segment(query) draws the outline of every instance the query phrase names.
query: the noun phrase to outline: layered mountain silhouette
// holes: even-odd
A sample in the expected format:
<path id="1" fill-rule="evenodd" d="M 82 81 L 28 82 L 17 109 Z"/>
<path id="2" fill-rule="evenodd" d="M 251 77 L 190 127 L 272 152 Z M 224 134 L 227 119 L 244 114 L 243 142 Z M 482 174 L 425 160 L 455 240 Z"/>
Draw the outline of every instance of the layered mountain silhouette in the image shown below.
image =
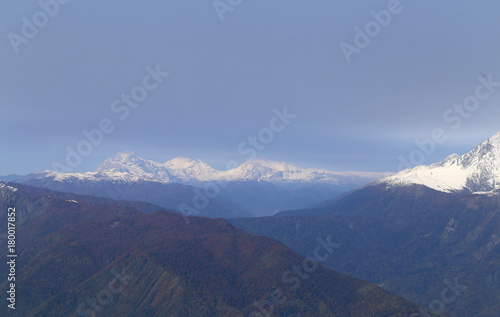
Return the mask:
<path id="1" fill-rule="evenodd" d="M 286 164 L 257 160 L 225 172 L 217 171 L 200 161 L 178 158 L 163 164 L 143 160 L 131 154 L 120 154 L 102 164 L 96 172 L 77 174 L 62 174 L 49 171 L 19 179 L 23 183 L 58 189 L 62 192 L 13 183 L 0 183 L 0 207 L 5 209 L 15 203 L 19 208 L 19 242 L 26 262 L 18 262 L 26 273 L 24 282 L 35 287 L 24 305 L 29 312 L 78 315 L 84 309 L 94 311 L 91 300 L 124 270 L 131 276 L 145 276 L 148 282 L 127 281 L 134 286 L 119 293 L 107 304 L 99 307 L 106 315 L 139 314 L 139 309 L 151 315 L 265 315 L 270 312 L 279 316 L 425 316 L 444 313 L 449 316 L 499 316 L 500 310 L 500 133 L 461 156 L 454 154 L 435 164 L 416 167 L 383 177 L 363 186 L 337 197 L 331 193 L 342 185 L 358 186 L 368 178 L 355 185 L 352 178 L 344 183 L 326 171 L 299 170 Z M 292 204 L 293 210 L 277 212 L 273 217 L 245 218 L 226 220 L 191 217 L 189 225 L 180 214 L 163 210 L 150 203 L 161 202 L 161 206 L 192 202 L 192 195 L 185 192 L 206 193 L 206 184 L 218 184 L 219 193 L 210 199 L 210 207 L 202 208 L 201 215 L 232 218 L 242 215 L 252 215 L 264 205 L 278 211 Z M 329 237 L 339 245 L 310 275 L 295 275 L 301 286 L 290 290 L 291 278 L 283 272 L 293 272 L 295 263 L 304 263 L 304 257 L 315 258 L 320 237 Z M 426 311 L 361 280 L 365 280 L 425 307 Z M 69 272 L 62 277 L 71 285 L 65 288 L 57 272 Z M 75 195 L 98 193 L 101 197 Z M 301 256 L 297 255 L 273 239 L 278 240 Z M 241 230 L 273 240 L 249 235 Z M 52 277 L 40 282 L 40 276 Z M 321 265 L 340 273 L 323 269 Z M 0 221 L 6 223 L 4 213 Z"/>
<path id="2" fill-rule="evenodd" d="M 145 214 L 134 207 L 134 203 L 105 201 L 101 198 L 60 193 L 17 184 L 0 183 L 0 209 L 16 207 L 17 289 L 15 316 L 283 316 L 408 316 L 419 311 L 418 307 L 367 282 L 334 272 L 291 251 L 276 240 L 251 235 L 233 226 L 226 220 L 195 217 L 187 224 L 181 215 L 164 210 L 159 210 Z M 0 215 L 0 234 L 6 235 L 6 212 Z M 14 312 L 3 305 L 0 309 L 4 317 Z M 10 286 L 5 278 L 0 287 L 7 290 Z M 321 254 L 322 259 L 329 249 L 327 243 Z M 6 254 L 6 243 L 0 249 Z"/>
<path id="3" fill-rule="evenodd" d="M 235 219 L 232 223 L 249 232 L 278 239 L 295 251 L 308 257 L 316 235 L 330 232 L 337 241 L 344 243 L 345 248 L 340 248 L 334 257 L 327 260 L 325 265 L 340 272 L 368 280 L 423 306 L 446 312 L 449 316 L 500 316 L 500 198 L 498 185 L 500 173 L 500 134 L 497 134 L 463 156 L 451 155 L 442 162 L 426 166 L 418 166 L 376 181 L 361 188 L 312 208 L 282 212 L 273 217 L 254 219 Z M 447 304 L 440 294 L 450 291 L 450 281 L 457 281 L 456 291 Z"/>

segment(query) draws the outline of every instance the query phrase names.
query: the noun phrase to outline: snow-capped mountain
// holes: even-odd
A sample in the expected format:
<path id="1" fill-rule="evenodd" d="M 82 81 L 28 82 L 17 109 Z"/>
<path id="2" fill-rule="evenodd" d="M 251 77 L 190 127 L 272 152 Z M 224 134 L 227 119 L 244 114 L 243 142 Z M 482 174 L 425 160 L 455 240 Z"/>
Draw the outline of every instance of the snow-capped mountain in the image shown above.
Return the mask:
<path id="1" fill-rule="evenodd" d="M 180 157 L 161 163 L 141 158 L 132 153 L 118 153 L 115 157 L 107 159 L 93 172 L 79 173 L 61 173 L 50 171 L 33 174 L 14 180 L 18 183 L 78 194 L 100 196 L 120 200 L 145 201 L 168 209 L 179 210 L 181 204 L 192 206 L 205 206 L 199 210 L 200 215 L 211 217 L 235 217 L 271 215 L 281 210 L 303 208 L 314 205 L 365 184 L 375 179 L 389 175 L 385 173 L 347 172 L 335 172 L 317 169 L 304 169 L 282 162 L 274 162 L 262 159 L 248 161 L 231 170 L 221 171 L 215 169 L 203 161 Z M 214 182 L 220 185 L 216 189 L 208 182 Z M 209 205 L 203 205 L 199 202 L 209 202 Z M 216 196 L 210 190 L 216 190 Z"/>
<path id="2" fill-rule="evenodd" d="M 402 171 L 396 174 L 380 180 L 376 183 L 385 183 L 389 185 L 410 185 L 414 184 L 423 185 L 436 190 L 449 193 L 455 192 L 476 193 L 492 193 L 500 190 L 500 133 L 497 133 L 489 139 L 483 142 L 470 152 L 460 156 L 454 153 L 443 160 L 443 161 L 426 166 L 422 165 Z"/>
<path id="3" fill-rule="evenodd" d="M 390 173 L 356 172 L 336 172 L 318 169 L 306 169 L 297 167 L 284 162 L 275 162 L 263 159 L 255 159 L 246 162 L 234 169 L 223 173 L 226 179 L 236 181 L 264 181 L 276 184 L 292 183 L 311 184 L 317 184 L 341 186 L 347 186 L 355 183 L 360 185 L 369 181 L 388 175 Z"/>
<path id="4" fill-rule="evenodd" d="M 316 184 L 355 187 L 381 177 L 387 176 L 389 173 L 361 172 L 335 172 L 318 169 L 306 169 L 297 167 L 284 162 L 274 162 L 263 159 L 256 159 L 248 161 L 233 169 L 226 171 L 220 171 L 213 168 L 205 162 L 182 157 L 175 158 L 164 163 L 160 163 L 141 158 L 132 153 L 118 153 L 115 157 L 105 160 L 94 172 L 78 173 L 60 173 L 52 171 L 48 171 L 35 175 L 30 176 L 30 178 L 51 178 L 57 181 L 70 181 L 74 179 L 90 181 L 107 180 L 107 181 L 126 182 L 148 181 L 164 183 L 198 184 L 211 181 L 263 181 L 275 184 L 300 184 L 309 185 Z"/>
<path id="5" fill-rule="evenodd" d="M 110 158 L 101 163 L 95 172 L 81 173 L 69 173 L 59 174 L 59 176 L 63 178 L 67 177 L 88 178 L 103 178 L 109 180 L 133 182 L 141 180 L 154 181 L 165 183 L 175 182 L 177 180 L 170 170 L 161 164 L 153 161 L 143 159 L 132 153 L 118 153 L 114 158 Z"/>
<path id="6" fill-rule="evenodd" d="M 221 173 L 210 166 L 206 163 L 200 160 L 195 160 L 188 158 L 182 157 L 178 157 L 164 163 L 163 167 L 169 171 L 175 176 L 178 181 L 186 183 L 191 183 L 195 181 L 201 182 L 202 181 L 211 181 L 220 178 Z"/>

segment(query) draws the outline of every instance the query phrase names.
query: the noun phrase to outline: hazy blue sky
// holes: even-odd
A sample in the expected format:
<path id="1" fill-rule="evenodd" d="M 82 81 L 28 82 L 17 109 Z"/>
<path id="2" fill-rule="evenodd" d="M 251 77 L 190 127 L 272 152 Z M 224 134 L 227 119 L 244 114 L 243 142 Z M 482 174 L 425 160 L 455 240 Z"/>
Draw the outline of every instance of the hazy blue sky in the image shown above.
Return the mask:
<path id="1" fill-rule="evenodd" d="M 493 87 L 486 99 L 487 88 L 479 88 L 482 97 L 479 106 L 471 104 L 460 125 L 452 107 L 475 95 L 479 76 L 500 81 L 500 1 L 428 0 L 374 1 L 349 1 L 245 0 L 224 13 L 222 22 L 211 0 L 143 1 L 79 1 L 73 0 L 57 8 L 49 5 L 44 12 L 40 4 L 54 1 L 0 1 L 0 120 L 2 127 L 0 165 L 0 174 L 26 173 L 51 169 L 54 161 L 66 164 L 67 146 L 75 149 L 85 137 L 81 130 L 94 130 L 105 117 L 115 128 L 72 169 L 76 171 L 94 170 L 100 162 L 120 151 L 132 151 L 145 158 L 163 161 L 179 156 L 199 158 L 221 169 L 228 160 L 244 161 L 247 156 L 238 151 L 239 146 L 248 153 L 249 145 L 240 146 L 248 137 L 268 128 L 275 108 L 281 111 L 286 105 L 288 112 L 296 115 L 285 128 L 277 132 L 268 143 L 257 151 L 260 157 L 290 162 L 303 167 L 317 167 L 339 170 L 396 171 L 399 165 L 398 156 L 407 157 L 418 148 L 413 140 L 429 138 L 435 128 L 442 128 L 448 139 L 424 157 L 426 163 L 437 161 L 454 152 L 461 154 L 500 130 L 500 87 Z M 111 106 L 114 100 L 134 90 L 139 98 L 148 67 L 157 67 L 170 74 L 156 87 L 153 79 L 148 77 L 147 97 L 126 115 L 123 104 Z M 347 61 L 340 47 L 341 42 L 354 46 L 355 28 L 365 29 L 367 23 L 374 37 Z M 390 21 L 378 31 L 372 11 L 387 10 L 388 6 L 393 10 Z M 238 4 L 237 0 L 220 0 L 225 3 Z M 35 19 L 37 32 L 29 27 Z"/>

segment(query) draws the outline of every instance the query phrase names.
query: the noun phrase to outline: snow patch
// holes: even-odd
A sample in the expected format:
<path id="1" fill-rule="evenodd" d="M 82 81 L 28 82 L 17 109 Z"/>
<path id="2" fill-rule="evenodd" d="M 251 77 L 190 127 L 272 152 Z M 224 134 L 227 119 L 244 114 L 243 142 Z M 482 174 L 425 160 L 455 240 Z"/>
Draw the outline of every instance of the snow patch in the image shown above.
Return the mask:
<path id="1" fill-rule="evenodd" d="M 6 183 L 0 182 L 0 189 L 4 188 L 13 192 L 16 192 L 18 189 L 14 187 L 4 184 Z"/>

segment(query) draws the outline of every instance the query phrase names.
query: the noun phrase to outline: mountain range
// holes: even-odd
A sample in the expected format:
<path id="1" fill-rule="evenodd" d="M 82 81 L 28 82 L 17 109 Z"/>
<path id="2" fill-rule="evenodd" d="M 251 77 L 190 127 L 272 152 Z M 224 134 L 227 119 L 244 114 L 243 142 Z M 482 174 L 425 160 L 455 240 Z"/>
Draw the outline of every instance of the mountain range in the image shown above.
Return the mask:
<path id="1" fill-rule="evenodd" d="M 408 316 L 420 310 L 418 306 L 365 281 L 334 272 L 293 252 L 277 241 L 269 238 L 253 236 L 231 225 L 227 220 L 192 217 L 188 225 L 181 215 L 160 209 L 146 214 L 136 209 L 134 202 L 116 202 L 90 196 L 81 196 L 16 184 L 0 183 L 0 209 L 16 208 L 16 274 L 13 287 L 7 279 L 7 270 L 3 270 L 1 289 L 17 289 L 15 312 L 4 304 L 0 309 L 2 315 L 37 316 L 314 316 Z M 7 212 L 0 214 L 0 236 L 7 237 Z M 321 260 L 332 246 L 329 237 L 323 237 Z M 7 255 L 7 243 L 0 245 L 0 251 Z"/>
<path id="2" fill-rule="evenodd" d="M 378 178 L 385 176 L 391 173 L 359 172 L 336 172 L 319 169 L 306 169 L 297 167 L 284 162 L 275 162 L 264 159 L 253 159 L 227 171 L 219 171 L 199 159 L 195 160 L 183 157 L 178 157 L 164 163 L 160 163 L 141 158 L 132 153 L 119 153 L 114 157 L 106 160 L 100 164 L 96 171 L 84 173 L 60 173 L 52 171 L 47 171 L 29 176 L 29 178 L 46 178 L 51 177 L 55 180 L 59 181 L 79 179 L 79 180 L 94 181 L 104 180 L 120 182 L 128 182 L 147 181 L 163 183 L 176 183 L 192 185 L 208 182 L 244 182 L 249 181 L 266 182 L 278 185 L 296 185 L 300 186 L 311 185 L 324 185 L 353 188 Z"/>
<path id="3" fill-rule="evenodd" d="M 76 293 L 90 294 L 103 285 L 102 274 L 113 267 L 124 267 L 154 280 L 164 275 L 168 283 L 179 281 L 183 294 L 163 293 L 156 283 L 149 302 L 158 303 L 161 297 L 174 304 L 168 307 L 153 305 L 151 314 L 249 314 L 256 306 L 243 294 L 249 292 L 262 299 L 270 292 L 275 291 L 281 283 L 274 275 L 285 270 L 288 264 L 317 256 L 318 238 L 328 237 L 340 246 L 320 264 L 342 274 L 369 281 L 383 289 L 416 303 L 425 309 L 388 297 L 372 286 L 368 295 L 356 282 L 326 273 L 300 291 L 285 294 L 292 300 L 283 305 L 273 305 L 273 314 L 286 316 L 345 316 L 424 316 L 435 315 L 487 317 L 500 315 L 500 132 L 463 155 L 452 154 L 439 163 L 417 166 L 392 175 L 345 173 L 301 169 L 285 164 L 256 159 L 229 171 L 217 171 L 201 161 L 179 158 L 160 164 L 122 153 L 104 162 L 95 172 L 64 174 L 48 171 L 17 179 L 15 183 L 0 183 L 0 207 L 5 209 L 10 203 L 20 206 L 22 237 L 19 243 L 27 250 L 26 283 L 37 285 L 39 275 L 55 276 L 55 270 L 76 269 L 76 275 L 67 277 L 79 285 L 78 291 L 66 288 L 61 298 L 55 281 L 48 285 L 49 294 L 58 294 L 48 299 L 29 295 L 36 300 L 26 306 L 37 311 L 62 307 L 78 308 Z M 181 221 L 178 213 L 160 210 L 154 204 L 177 207 L 181 204 L 192 204 L 204 196 L 210 202 L 199 210 L 202 216 L 227 218 L 231 220 L 192 217 L 193 227 Z M 129 298 L 139 307 L 145 308 L 145 302 L 132 293 Z M 185 304 L 194 298 L 200 298 L 192 310 L 184 311 Z M 244 285 L 244 292 L 232 289 L 230 285 Z M 266 241 L 246 233 L 272 238 Z M 210 274 L 198 272 L 208 265 Z M 126 237 L 127 247 L 117 242 Z M 382 304 L 374 309 L 371 299 Z M 126 311 L 126 307 L 117 306 L 117 312 Z M 143 285 L 135 285 L 138 290 L 146 291 Z M 302 256 L 293 255 L 284 245 Z M 144 244 L 134 244 L 134 236 Z M 148 264 L 146 272 L 137 268 Z M 329 308 L 328 301 L 335 302 L 334 308 Z M 5 222 L 5 215 L 0 215 L 0 223 Z M 219 285 L 211 289 L 206 283 Z M 90 231 L 97 236 L 86 237 Z M 139 249 L 148 246 L 145 253 Z M 48 260 L 37 264 L 40 258 Z M 55 257 L 49 255 L 57 249 Z M 45 292 L 41 287 L 37 294 Z"/>
<path id="4" fill-rule="evenodd" d="M 281 241 L 293 250 L 305 256 L 311 256 L 311 249 L 317 235 L 330 231 L 336 240 L 346 245 L 325 262 L 325 266 L 346 274 L 365 279 L 401 296 L 428 308 L 443 312 L 450 316 L 500 316 L 500 193 L 498 189 L 500 164 L 500 134 L 496 134 L 462 156 L 452 155 L 441 162 L 426 166 L 421 165 L 375 181 L 360 188 L 311 208 L 281 212 L 272 217 L 233 219 L 232 223 L 250 233 L 271 237 Z M 453 296 L 443 299 L 442 294 L 452 291 L 451 282 L 455 283 Z"/>
<path id="5" fill-rule="evenodd" d="M 121 200 L 135 200 L 149 202 L 168 209 L 181 210 L 181 205 L 193 208 L 201 201 L 208 202 L 201 208 L 196 208 L 196 215 L 215 218 L 220 217 L 229 218 L 270 215 L 283 210 L 294 208 L 305 208 L 319 203 L 390 173 L 354 172 L 335 172 L 317 169 L 304 169 L 282 162 L 274 162 L 262 159 L 248 161 L 239 166 L 227 171 L 218 171 L 202 161 L 179 157 L 163 163 L 143 159 L 132 153 L 118 153 L 115 157 L 105 160 L 94 172 L 80 173 L 62 173 L 51 171 L 31 174 L 14 180 L 15 182 L 67 192 L 106 197 Z"/>

